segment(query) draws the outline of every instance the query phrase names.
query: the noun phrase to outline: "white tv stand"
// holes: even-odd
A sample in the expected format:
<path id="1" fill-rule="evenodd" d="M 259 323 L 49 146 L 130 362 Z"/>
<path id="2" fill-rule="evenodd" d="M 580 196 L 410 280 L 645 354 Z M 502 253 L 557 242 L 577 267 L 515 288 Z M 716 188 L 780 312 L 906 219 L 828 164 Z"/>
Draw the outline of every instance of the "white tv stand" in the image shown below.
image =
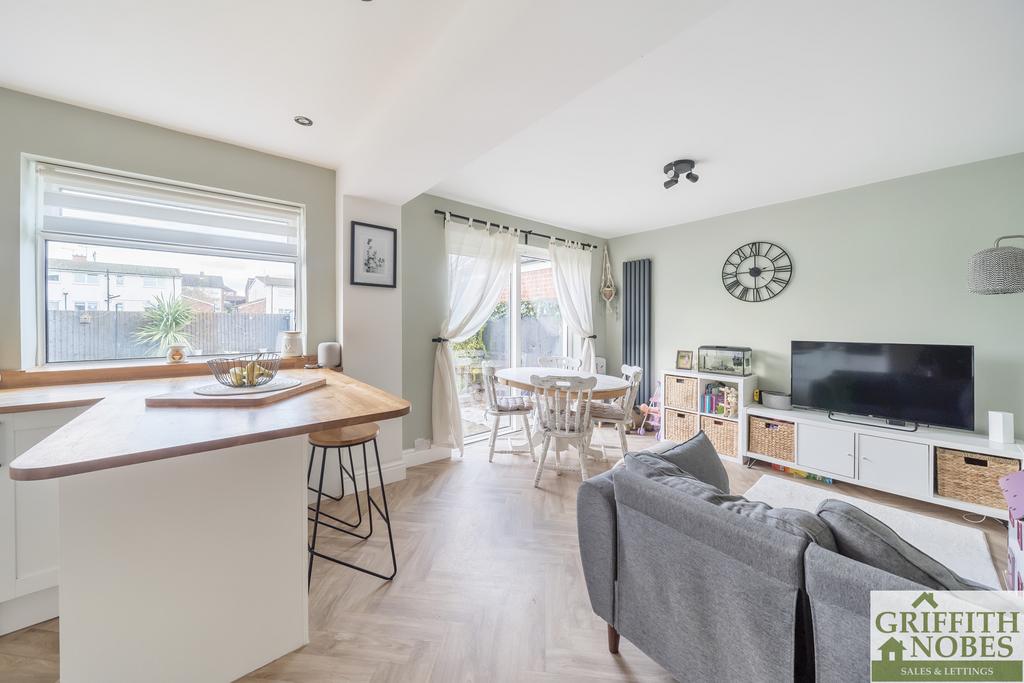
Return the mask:
<path id="1" fill-rule="evenodd" d="M 1007 510 L 939 495 L 936 478 L 936 448 L 1024 461 L 1024 443 L 1004 444 L 992 443 L 985 435 L 924 427 L 911 431 L 900 431 L 885 427 L 885 421 L 865 419 L 863 424 L 831 420 L 827 413 L 802 409 L 778 410 L 756 405 L 745 409 L 743 419 L 748 423 L 751 416 L 791 423 L 795 426 L 794 460 L 790 461 L 750 451 L 748 439 L 744 449 L 746 457 L 795 469 L 866 487 L 1003 520 L 1008 518 Z"/>

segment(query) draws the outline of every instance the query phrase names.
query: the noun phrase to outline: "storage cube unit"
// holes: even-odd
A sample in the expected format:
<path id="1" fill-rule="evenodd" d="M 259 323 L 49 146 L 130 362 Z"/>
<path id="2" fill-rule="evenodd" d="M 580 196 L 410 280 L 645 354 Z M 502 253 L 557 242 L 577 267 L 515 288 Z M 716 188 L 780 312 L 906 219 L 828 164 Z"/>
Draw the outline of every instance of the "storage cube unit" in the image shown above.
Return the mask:
<path id="1" fill-rule="evenodd" d="M 833 420 L 825 412 L 797 409 L 770 409 L 756 404 L 747 407 L 744 421 L 748 430 L 740 456 L 805 471 L 809 473 L 999 519 L 1008 519 L 1007 506 L 998 480 L 1005 475 L 1022 472 L 1024 442 L 1009 444 L 990 442 L 986 435 L 962 431 L 921 427 L 914 431 L 893 430 L 882 421 L 866 418 L 862 421 Z M 1018 572 L 1024 575 L 1024 567 L 1017 559 Z"/>
<path id="2" fill-rule="evenodd" d="M 702 430 L 707 434 L 721 457 L 739 462 L 745 450 L 747 426 L 744 411 L 752 402 L 757 383 L 756 376 L 741 377 L 694 371 L 670 370 L 663 374 L 664 417 L 661 437 L 676 441 L 686 440 Z"/>

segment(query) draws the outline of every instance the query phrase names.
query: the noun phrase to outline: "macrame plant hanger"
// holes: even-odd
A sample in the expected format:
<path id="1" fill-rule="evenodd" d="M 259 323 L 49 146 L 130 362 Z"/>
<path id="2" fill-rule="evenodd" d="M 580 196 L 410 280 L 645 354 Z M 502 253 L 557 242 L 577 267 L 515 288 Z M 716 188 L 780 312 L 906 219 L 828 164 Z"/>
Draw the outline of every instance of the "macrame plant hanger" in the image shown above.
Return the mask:
<path id="1" fill-rule="evenodd" d="M 600 290 L 600 294 L 606 303 L 607 310 L 611 312 L 611 304 L 616 295 L 616 290 L 613 279 L 607 244 L 603 248 L 603 273 Z"/>

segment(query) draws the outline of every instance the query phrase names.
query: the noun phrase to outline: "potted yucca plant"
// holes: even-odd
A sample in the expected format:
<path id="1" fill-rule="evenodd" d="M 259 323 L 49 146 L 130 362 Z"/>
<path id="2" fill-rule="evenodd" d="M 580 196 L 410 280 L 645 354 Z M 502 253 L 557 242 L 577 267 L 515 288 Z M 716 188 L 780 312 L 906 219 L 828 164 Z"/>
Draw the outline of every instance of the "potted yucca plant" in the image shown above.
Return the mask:
<path id="1" fill-rule="evenodd" d="M 168 363 L 184 362 L 186 355 L 186 351 L 190 343 L 190 336 L 183 331 L 194 319 L 194 313 L 190 306 L 179 296 L 166 297 L 159 293 L 144 309 L 141 323 L 133 336 L 140 342 L 151 344 L 162 354 L 166 354 Z"/>

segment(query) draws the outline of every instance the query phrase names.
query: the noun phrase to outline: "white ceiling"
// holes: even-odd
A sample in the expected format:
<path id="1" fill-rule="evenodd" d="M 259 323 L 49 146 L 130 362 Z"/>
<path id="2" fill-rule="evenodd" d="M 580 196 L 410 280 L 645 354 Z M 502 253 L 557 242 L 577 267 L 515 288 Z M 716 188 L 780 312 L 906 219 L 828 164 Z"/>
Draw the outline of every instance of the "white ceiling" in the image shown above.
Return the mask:
<path id="1" fill-rule="evenodd" d="M 0 0 L 0 85 L 338 169 L 345 193 L 401 204 L 425 191 L 598 235 L 624 234 L 1024 150 L 1024 3 L 1017 0 L 730 0 L 514 0 L 310 0 L 298 4 L 275 0 L 178 0 L 172 3 L 142 3 L 130 0 Z M 701 182 L 662 190 L 661 166 L 680 156 L 696 158 Z M 309 115 L 317 124 L 307 130 L 290 121 L 295 114 Z"/>
<path id="2" fill-rule="evenodd" d="M 180 0 L 162 3 L 127 0 L 0 0 L 0 85 L 152 123 L 339 169 L 345 193 L 403 204 L 602 79 L 667 40 L 717 6 L 715 1 L 644 0 L 641 4 L 588 0 L 310 0 L 300 3 L 272 0 Z M 291 122 L 297 113 L 313 118 L 316 124 L 307 130 Z"/>
<path id="3" fill-rule="evenodd" d="M 736 0 L 477 159 L 433 188 L 434 194 L 602 236 L 621 235 L 983 159 L 1024 151 L 1024 3 L 1017 0 L 854 0 L 822 2 L 818 0 Z M 668 191 L 662 188 L 662 165 L 677 158 L 695 158 L 701 179 L 696 186 L 684 181 Z"/>

